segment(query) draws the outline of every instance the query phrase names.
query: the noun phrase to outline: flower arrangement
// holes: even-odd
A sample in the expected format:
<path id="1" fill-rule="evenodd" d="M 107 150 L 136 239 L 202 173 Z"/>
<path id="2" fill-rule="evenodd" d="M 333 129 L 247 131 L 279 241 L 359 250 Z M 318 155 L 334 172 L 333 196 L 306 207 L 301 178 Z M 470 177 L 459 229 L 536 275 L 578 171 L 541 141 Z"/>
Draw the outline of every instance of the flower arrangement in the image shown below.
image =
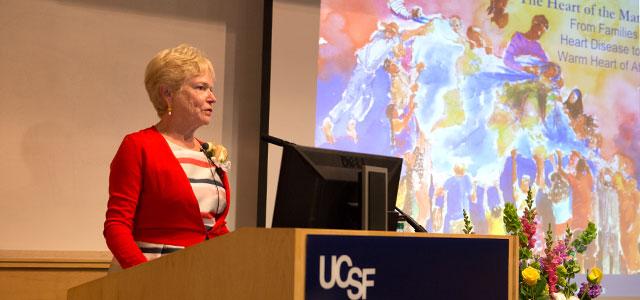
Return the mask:
<path id="1" fill-rule="evenodd" d="M 220 145 L 215 145 L 211 142 L 206 142 L 201 145 L 203 151 L 209 160 L 217 167 L 221 168 L 223 171 L 228 172 L 231 167 L 231 163 L 228 159 L 228 151 L 224 146 Z"/>
<path id="2" fill-rule="evenodd" d="M 519 299 L 534 300 L 542 299 L 573 300 L 594 299 L 600 295 L 602 291 L 601 282 L 603 275 L 601 270 L 596 267 L 588 271 L 587 281 L 581 284 L 580 289 L 574 280 L 576 275 L 582 270 L 575 255 L 584 253 L 591 242 L 596 238 L 597 230 L 594 224 L 590 222 L 585 230 L 574 238 L 574 233 L 570 228 L 566 229 L 564 239 L 560 240 L 554 240 L 554 235 L 550 224 L 545 234 L 545 246 L 542 253 L 535 253 L 534 248 L 536 242 L 535 237 L 537 225 L 537 213 L 533 205 L 531 189 L 527 194 L 526 205 L 523 215 L 518 217 L 516 207 L 511 203 L 505 204 L 503 219 L 507 233 L 517 237 L 520 246 L 519 251 Z M 465 233 L 471 233 L 472 226 L 465 211 Z"/>

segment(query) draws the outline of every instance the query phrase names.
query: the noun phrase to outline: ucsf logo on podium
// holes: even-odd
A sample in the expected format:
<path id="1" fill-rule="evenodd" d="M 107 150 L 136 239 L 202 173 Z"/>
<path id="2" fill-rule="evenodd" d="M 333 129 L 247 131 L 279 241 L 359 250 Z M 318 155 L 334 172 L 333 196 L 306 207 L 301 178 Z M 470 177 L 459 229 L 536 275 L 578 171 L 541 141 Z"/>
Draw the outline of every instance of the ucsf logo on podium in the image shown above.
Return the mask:
<path id="1" fill-rule="evenodd" d="M 345 289 L 349 299 L 367 299 L 367 287 L 374 287 L 375 283 L 373 279 L 369 277 L 375 275 L 376 269 L 374 268 L 361 268 L 354 266 L 351 258 L 347 255 L 340 255 L 338 258 L 335 254 L 331 256 L 331 263 L 329 267 L 329 272 L 325 271 L 326 264 L 324 255 L 319 255 L 319 282 L 322 288 L 326 290 L 333 289 L 337 284 L 338 288 Z M 346 278 L 343 279 L 341 270 L 343 265 L 347 267 Z M 329 274 L 329 281 L 326 280 L 327 277 L 327 273 Z"/>

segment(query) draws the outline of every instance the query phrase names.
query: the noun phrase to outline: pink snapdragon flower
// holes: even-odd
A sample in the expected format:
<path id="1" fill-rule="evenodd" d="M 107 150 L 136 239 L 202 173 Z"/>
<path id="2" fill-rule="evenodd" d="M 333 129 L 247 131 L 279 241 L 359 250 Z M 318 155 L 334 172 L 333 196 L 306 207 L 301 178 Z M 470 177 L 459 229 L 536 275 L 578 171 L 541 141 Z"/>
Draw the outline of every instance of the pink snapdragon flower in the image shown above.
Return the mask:
<path id="1" fill-rule="evenodd" d="M 527 218 L 528 216 L 529 211 L 525 209 L 525 213 L 520 219 L 522 226 L 523 233 L 527 236 L 528 240 L 528 245 L 527 245 L 529 249 L 533 249 L 535 245 L 536 241 L 535 236 L 537 228 L 537 221 L 533 218 Z M 528 220 L 532 219 L 532 221 Z"/>

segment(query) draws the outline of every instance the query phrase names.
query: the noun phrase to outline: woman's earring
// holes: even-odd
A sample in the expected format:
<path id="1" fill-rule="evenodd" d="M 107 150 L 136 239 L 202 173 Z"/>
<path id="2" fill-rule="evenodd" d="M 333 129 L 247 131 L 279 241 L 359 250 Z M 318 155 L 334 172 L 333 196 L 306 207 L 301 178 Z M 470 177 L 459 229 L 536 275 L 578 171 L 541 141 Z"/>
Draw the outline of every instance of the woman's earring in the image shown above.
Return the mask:
<path id="1" fill-rule="evenodd" d="M 169 116 L 173 115 L 172 114 L 172 108 L 170 107 L 168 107 L 167 111 Z"/>

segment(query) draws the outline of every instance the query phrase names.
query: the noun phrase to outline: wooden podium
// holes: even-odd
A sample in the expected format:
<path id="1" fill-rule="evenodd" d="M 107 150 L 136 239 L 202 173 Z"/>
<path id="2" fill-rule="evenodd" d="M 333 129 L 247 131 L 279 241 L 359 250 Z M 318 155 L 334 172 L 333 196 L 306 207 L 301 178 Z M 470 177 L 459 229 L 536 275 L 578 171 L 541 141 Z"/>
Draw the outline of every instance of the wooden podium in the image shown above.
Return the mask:
<path id="1" fill-rule="evenodd" d="M 126 270 L 112 273 L 107 276 L 73 288 L 68 291 L 68 299 L 253 299 L 432 299 L 517 299 L 518 291 L 517 240 L 510 236 L 454 235 L 341 230 L 241 228 L 234 232 Z M 405 295 L 398 298 L 387 295 Z"/>

